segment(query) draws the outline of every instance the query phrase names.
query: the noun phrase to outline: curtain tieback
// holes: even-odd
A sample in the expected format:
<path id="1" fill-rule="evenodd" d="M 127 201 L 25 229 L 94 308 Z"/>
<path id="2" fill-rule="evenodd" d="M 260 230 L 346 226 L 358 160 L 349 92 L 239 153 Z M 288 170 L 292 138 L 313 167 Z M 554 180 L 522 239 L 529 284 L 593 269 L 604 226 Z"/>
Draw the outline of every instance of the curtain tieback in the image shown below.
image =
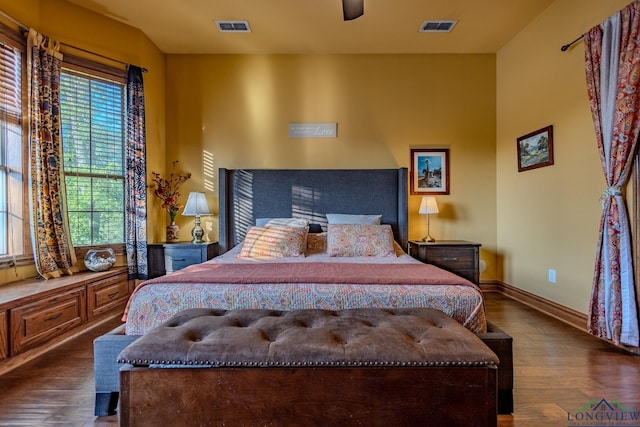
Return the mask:
<path id="1" fill-rule="evenodd" d="M 622 196 L 622 191 L 620 187 L 616 186 L 611 186 L 613 187 L 610 187 L 605 190 L 600 198 L 600 200 L 603 210 L 605 205 L 606 200 L 612 197 L 618 196 Z"/>

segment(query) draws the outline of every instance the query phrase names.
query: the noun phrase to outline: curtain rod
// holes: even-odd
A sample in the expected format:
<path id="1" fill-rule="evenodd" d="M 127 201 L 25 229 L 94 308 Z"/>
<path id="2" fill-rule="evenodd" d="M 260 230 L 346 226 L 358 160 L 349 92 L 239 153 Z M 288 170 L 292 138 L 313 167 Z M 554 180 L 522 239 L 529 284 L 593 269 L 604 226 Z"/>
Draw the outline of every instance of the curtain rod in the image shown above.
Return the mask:
<path id="1" fill-rule="evenodd" d="M 134 65 L 123 61 L 119 60 L 103 55 L 72 45 L 64 42 L 60 42 L 60 44 L 76 50 L 77 50 L 96 56 L 115 62 L 125 65 Z M 147 72 L 149 71 L 145 68 L 141 67 L 138 68 L 141 68 L 142 72 Z"/>
<path id="2" fill-rule="evenodd" d="M 103 55 L 66 43 L 60 41 L 60 44 L 71 48 L 77 50 L 109 60 L 115 62 L 122 64 L 126 66 L 132 64 Z M 22 30 L 28 32 L 29 27 L 4 12 L 5 11 L 0 10 L 0 15 L 1 15 L 16 25 Z M 148 72 L 147 68 L 139 67 L 144 72 Z"/>
<path id="3" fill-rule="evenodd" d="M 579 41 L 584 38 L 584 35 L 582 35 L 570 43 L 564 45 L 561 47 L 561 51 L 567 51 L 571 46 Z"/>
<path id="4" fill-rule="evenodd" d="M 23 24 L 11 16 L 0 10 L 0 15 L 1 15 L 19 27 L 23 30 L 28 30 L 29 27 Z"/>

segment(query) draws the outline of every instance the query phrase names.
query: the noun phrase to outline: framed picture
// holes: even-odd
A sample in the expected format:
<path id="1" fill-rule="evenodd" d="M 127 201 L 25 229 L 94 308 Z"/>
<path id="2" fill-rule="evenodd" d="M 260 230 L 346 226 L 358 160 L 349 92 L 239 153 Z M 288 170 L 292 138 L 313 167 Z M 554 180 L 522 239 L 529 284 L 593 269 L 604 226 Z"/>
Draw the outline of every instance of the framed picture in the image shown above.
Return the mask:
<path id="1" fill-rule="evenodd" d="M 431 194 L 438 195 L 449 194 L 449 149 L 411 149 L 410 193 L 413 195 L 424 195 Z"/>
<path id="2" fill-rule="evenodd" d="M 553 131 L 552 126 L 548 126 L 518 138 L 517 139 L 518 170 L 519 172 L 551 165 L 554 165 L 553 150 Z"/>

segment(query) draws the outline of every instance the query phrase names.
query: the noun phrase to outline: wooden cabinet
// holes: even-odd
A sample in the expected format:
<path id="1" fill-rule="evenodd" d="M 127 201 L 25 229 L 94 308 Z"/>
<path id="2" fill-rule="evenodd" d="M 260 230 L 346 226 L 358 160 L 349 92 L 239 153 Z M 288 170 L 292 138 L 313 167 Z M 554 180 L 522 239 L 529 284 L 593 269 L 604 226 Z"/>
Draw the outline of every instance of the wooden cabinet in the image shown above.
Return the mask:
<path id="1" fill-rule="evenodd" d="M 57 336 L 80 325 L 86 321 L 86 290 L 83 286 L 28 304 L 10 310 L 11 336 L 11 355 L 17 354 L 27 349 L 40 345 Z"/>
<path id="2" fill-rule="evenodd" d="M 218 250 L 218 243 L 202 243 L 178 242 L 176 243 L 157 243 L 148 245 L 148 254 L 149 278 L 153 278 L 176 271 L 191 265 L 201 263 L 217 256 Z"/>
<path id="3" fill-rule="evenodd" d="M 478 285 L 480 280 L 479 261 L 479 252 L 480 244 L 472 242 L 455 240 L 444 241 L 428 242 L 417 240 L 413 240 L 409 242 L 409 254 L 413 257 L 425 263 L 432 264 L 461 276 Z"/>
<path id="4" fill-rule="evenodd" d="M 110 314 L 120 315 L 124 310 L 133 282 L 128 280 L 127 270 L 121 267 L 101 272 L 83 272 L 50 280 L 29 279 L 0 286 L 0 374 L 4 366 L 14 365 L 16 359 L 24 360 L 25 356 L 36 354 L 46 348 L 48 344 L 58 342 L 78 332 L 85 326 L 99 323 Z"/>

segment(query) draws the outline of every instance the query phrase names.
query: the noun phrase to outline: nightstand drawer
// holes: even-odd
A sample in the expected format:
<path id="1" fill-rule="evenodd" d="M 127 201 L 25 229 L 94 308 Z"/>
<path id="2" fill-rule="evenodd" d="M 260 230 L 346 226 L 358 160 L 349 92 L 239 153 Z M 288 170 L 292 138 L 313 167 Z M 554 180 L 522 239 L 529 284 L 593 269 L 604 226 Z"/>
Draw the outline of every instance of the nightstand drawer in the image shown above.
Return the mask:
<path id="1" fill-rule="evenodd" d="M 202 251 L 198 249 L 171 247 L 173 248 L 165 248 L 165 268 L 167 273 L 179 270 L 190 265 L 201 263 L 203 261 L 202 256 Z"/>
<path id="2" fill-rule="evenodd" d="M 417 240 L 410 240 L 408 247 L 408 251 L 411 256 L 422 262 L 434 265 L 463 277 L 478 285 L 480 280 L 479 261 L 479 252 L 480 244 L 466 241 L 442 241 L 428 242 Z"/>
<path id="3" fill-rule="evenodd" d="M 428 263 L 454 270 L 467 269 L 474 269 L 475 264 L 475 252 L 474 248 L 442 247 L 440 248 L 433 248 L 427 251 L 424 261 Z"/>

